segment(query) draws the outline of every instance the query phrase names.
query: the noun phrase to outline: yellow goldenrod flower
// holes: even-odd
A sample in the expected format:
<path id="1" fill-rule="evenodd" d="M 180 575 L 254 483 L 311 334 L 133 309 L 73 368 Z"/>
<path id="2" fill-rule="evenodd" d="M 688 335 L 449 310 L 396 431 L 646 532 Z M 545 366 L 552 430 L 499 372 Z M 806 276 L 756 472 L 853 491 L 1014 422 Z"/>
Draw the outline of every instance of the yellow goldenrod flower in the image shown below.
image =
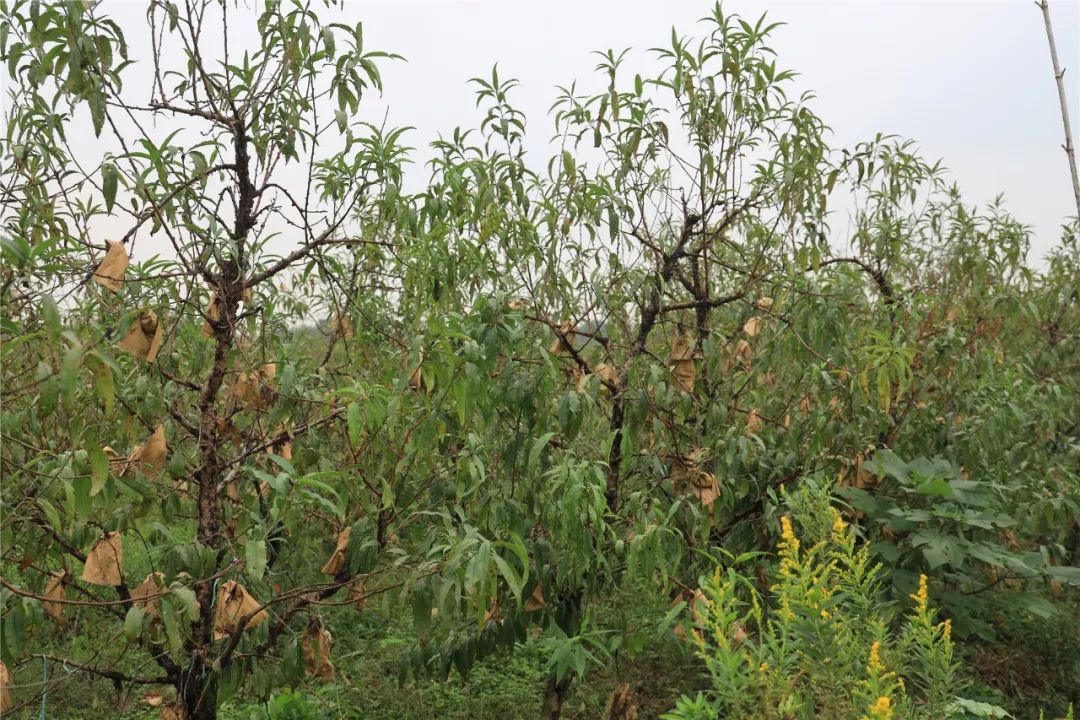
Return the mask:
<path id="1" fill-rule="evenodd" d="M 829 616 L 829 614 L 827 610 L 822 609 L 820 613 L 820 615 L 823 620 L 827 620 Z"/>
<path id="2" fill-rule="evenodd" d="M 881 662 L 879 653 L 880 649 L 880 642 L 875 641 L 871 647 L 867 669 L 868 674 L 876 674 L 884 669 Z"/>
<path id="3" fill-rule="evenodd" d="M 873 720 L 891 720 L 893 716 L 893 708 L 891 700 L 888 696 L 880 696 L 874 703 L 870 705 L 868 709 L 869 717 Z"/>
<path id="4" fill-rule="evenodd" d="M 833 533 L 838 536 L 842 536 L 845 532 L 847 528 L 847 524 L 843 519 L 840 513 L 835 508 L 831 508 L 833 515 Z"/>
<path id="5" fill-rule="evenodd" d="M 947 618 L 942 624 L 943 630 L 943 639 L 947 640 L 951 639 L 951 619 Z"/>
<path id="6" fill-rule="evenodd" d="M 926 611 L 928 599 L 927 576 L 921 573 L 919 581 L 919 587 L 918 592 L 909 596 L 916 601 L 918 610 L 921 611 Z"/>
<path id="7" fill-rule="evenodd" d="M 763 673 L 767 670 L 769 666 L 767 662 L 762 662 L 759 666 L 758 670 Z"/>
<path id="8" fill-rule="evenodd" d="M 790 517 L 785 515 L 781 517 L 782 535 L 783 544 L 790 549 L 792 553 L 797 552 L 800 544 L 798 539 L 794 533 Z"/>

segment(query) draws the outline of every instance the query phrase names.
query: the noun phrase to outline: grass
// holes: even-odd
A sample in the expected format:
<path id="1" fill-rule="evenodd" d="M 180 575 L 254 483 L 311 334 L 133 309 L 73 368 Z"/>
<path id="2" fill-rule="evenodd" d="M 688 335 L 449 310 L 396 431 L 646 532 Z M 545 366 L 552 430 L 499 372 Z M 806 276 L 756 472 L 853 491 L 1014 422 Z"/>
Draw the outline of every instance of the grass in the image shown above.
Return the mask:
<path id="1" fill-rule="evenodd" d="M 546 678 L 544 650 L 535 638 L 512 652 L 489 657 L 477 664 L 466 679 L 454 673 L 446 682 L 424 681 L 398 685 L 398 659 L 413 641 L 411 622 L 400 608 L 370 606 L 360 613 L 350 607 L 328 609 L 327 620 L 335 639 L 332 657 L 337 673 L 334 682 L 307 681 L 294 691 L 298 699 L 289 704 L 289 689 L 277 692 L 285 709 L 268 715 L 276 720 L 434 720 L 532 720 L 538 717 Z M 679 694 L 698 688 L 702 682 L 701 670 L 692 655 L 672 638 L 630 659 L 616 659 L 610 667 L 590 673 L 583 682 L 575 683 L 564 706 L 563 717 L 572 720 L 600 718 L 616 682 L 629 682 L 639 705 L 639 720 L 655 718 L 672 707 Z M 117 691 L 107 679 L 88 680 L 82 673 L 69 673 L 55 663 L 50 663 L 50 677 L 56 682 L 47 695 L 47 717 L 51 720 L 157 720 L 159 712 L 143 702 L 146 685 Z M 86 658 L 103 645 L 119 669 L 153 675 L 155 667 L 136 668 L 133 655 L 119 651 L 124 640 L 104 637 L 85 625 L 77 631 L 57 629 L 47 643 L 52 654 Z M 243 694 L 225 703 L 219 713 L 222 720 L 266 720 L 269 707 Z M 25 685 L 29 689 L 16 692 L 17 700 L 24 700 L 40 686 L 42 668 L 39 660 L 19 665 L 14 676 L 15 686 Z M 40 705 L 34 703 L 12 717 L 37 718 Z M 308 708 L 301 714 L 288 714 L 302 706 Z"/>
<path id="2" fill-rule="evenodd" d="M 974 645 L 968 648 L 968 663 L 976 678 L 1013 710 L 1018 720 L 1038 720 L 1041 710 L 1047 718 L 1065 717 L 1070 704 L 1080 709 L 1080 607 L 1065 601 L 1056 604 L 1058 612 L 1049 618 L 1005 608 L 995 614 L 995 628 L 998 637 L 995 642 Z"/>

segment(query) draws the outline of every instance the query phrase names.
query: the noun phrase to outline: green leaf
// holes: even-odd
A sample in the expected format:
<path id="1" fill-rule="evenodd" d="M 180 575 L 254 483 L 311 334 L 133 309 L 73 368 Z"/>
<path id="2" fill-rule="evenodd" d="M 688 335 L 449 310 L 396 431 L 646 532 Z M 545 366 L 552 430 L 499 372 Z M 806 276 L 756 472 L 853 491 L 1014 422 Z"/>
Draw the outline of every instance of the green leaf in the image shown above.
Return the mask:
<path id="1" fill-rule="evenodd" d="M 89 447 L 88 456 L 90 461 L 92 474 L 92 483 L 90 491 L 91 496 L 97 495 L 106 483 L 109 477 L 109 467 L 108 458 L 100 447 L 94 446 Z"/>
<path id="2" fill-rule="evenodd" d="M 109 417 L 112 413 L 115 399 L 115 390 L 114 375 L 111 367 L 95 351 L 86 357 L 89 365 L 95 377 L 95 387 L 103 404 L 104 414 Z"/>
<path id="3" fill-rule="evenodd" d="M 322 30 L 323 42 L 326 52 L 328 58 L 333 59 L 336 51 L 335 42 L 335 37 L 332 28 L 327 27 Z"/>
<path id="4" fill-rule="evenodd" d="M 267 557 L 266 540 L 253 540 L 249 539 L 245 545 L 245 562 L 247 573 L 257 581 L 261 581 L 266 569 Z"/>
<path id="5" fill-rule="evenodd" d="M 533 473 L 537 469 L 542 452 L 547 446 L 556 433 L 552 432 L 548 432 L 535 440 L 530 451 L 528 459 L 527 469 L 529 473 Z"/>
<path id="6" fill-rule="evenodd" d="M 496 553 L 492 557 L 500 575 L 505 579 L 515 597 L 520 600 L 523 586 L 525 578 L 519 576 L 509 564 L 501 556 Z"/>
<path id="7" fill-rule="evenodd" d="M 124 633 L 125 639 L 129 642 L 137 642 L 143 630 L 144 609 L 133 606 L 128 609 L 124 623 Z"/>
<path id="8" fill-rule="evenodd" d="M 347 417 L 348 433 L 350 444 L 355 448 L 359 445 L 361 436 L 361 410 L 359 404 L 355 401 L 348 403 L 347 410 Z"/>
<path id="9" fill-rule="evenodd" d="M 41 303 L 41 307 L 50 339 L 54 340 L 59 337 L 61 330 L 61 322 L 59 310 L 52 296 L 46 293 L 42 298 Z"/>
<path id="10" fill-rule="evenodd" d="M 1061 582 L 1072 585 L 1080 585 L 1080 567 L 1068 566 L 1047 566 L 1046 571 L 1047 575 Z"/>
<path id="11" fill-rule="evenodd" d="M 172 595 L 179 600 L 187 618 L 187 621 L 193 623 L 199 620 L 200 614 L 200 605 L 193 590 L 183 586 L 177 585 L 171 588 Z"/>
<path id="12" fill-rule="evenodd" d="M 114 207 L 118 186 L 118 174 L 115 166 L 111 163 L 107 163 L 102 166 L 102 188 L 107 212 L 111 213 Z"/>
<path id="13" fill-rule="evenodd" d="M 82 348 L 76 347 L 68 350 L 65 354 L 61 364 L 61 370 L 59 376 L 61 396 L 66 407 L 72 408 L 74 403 L 74 396 L 78 371 L 81 365 L 83 357 Z"/>
<path id="14" fill-rule="evenodd" d="M 167 642 L 171 651 L 175 653 L 180 651 L 183 647 L 183 639 L 180 629 L 180 624 L 177 617 L 177 610 L 174 606 L 169 597 L 162 597 L 159 603 L 160 613 L 165 632 Z"/>
<path id="15" fill-rule="evenodd" d="M 38 505 L 42 510 L 51 528 L 55 531 L 60 532 L 63 527 L 59 514 L 54 505 L 47 500 L 39 497 L 36 501 Z"/>
<path id="16" fill-rule="evenodd" d="M 934 495 L 938 496 L 949 497 L 953 495 L 954 491 L 951 485 L 944 478 L 930 478 L 921 482 L 914 488 L 914 492 L 923 495 Z"/>

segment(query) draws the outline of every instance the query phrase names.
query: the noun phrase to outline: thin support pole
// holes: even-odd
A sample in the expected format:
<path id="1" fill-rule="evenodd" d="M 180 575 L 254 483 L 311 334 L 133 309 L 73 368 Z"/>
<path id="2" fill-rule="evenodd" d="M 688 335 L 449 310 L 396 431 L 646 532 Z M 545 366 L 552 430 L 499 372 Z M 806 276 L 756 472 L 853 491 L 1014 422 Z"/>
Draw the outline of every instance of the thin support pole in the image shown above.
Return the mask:
<path id="1" fill-rule="evenodd" d="M 1068 158 L 1078 217 L 1080 217 L 1080 180 L 1078 174 L 1075 150 L 1072 140 L 1072 134 L 1068 111 L 1067 99 L 1063 80 L 1065 71 L 1060 65 L 1050 17 L 1049 0 L 1042 0 L 1037 3 L 1041 10 L 1043 15 L 1050 51 L 1054 74 L 1057 86 L 1065 137 L 1064 149 Z"/>

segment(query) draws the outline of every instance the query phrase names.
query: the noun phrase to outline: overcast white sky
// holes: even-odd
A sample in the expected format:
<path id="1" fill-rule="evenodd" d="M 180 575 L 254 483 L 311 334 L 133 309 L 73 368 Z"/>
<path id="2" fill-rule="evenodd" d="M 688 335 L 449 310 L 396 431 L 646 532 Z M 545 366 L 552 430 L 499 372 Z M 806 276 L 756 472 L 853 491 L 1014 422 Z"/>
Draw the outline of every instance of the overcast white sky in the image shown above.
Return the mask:
<path id="1" fill-rule="evenodd" d="M 832 146 L 845 147 L 884 131 L 915 139 L 929 159 L 943 158 L 969 203 L 983 204 L 1002 192 L 1012 213 L 1034 228 L 1034 260 L 1059 240 L 1061 223 L 1075 212 L 1063 144 L 1064 134 L 1041 13 L 1032 0 L 946 2 L 898 0 L 726 0 L 725 10 L 753 19 L 766 10 L 772 20 L 788 23 L 773 35 L 779 66 L 799 71 L 798 89 L 816 91 L 815 110 L 833 130 Z M 382 63 L 386 89 L 382 99 L 371 93 L 361 101 L 360 119 L 416 128 L 408 137 L 418 163 L 428 159 L 427 143 L 456 126 L 476 127 L 479 119 L 468 78 L 487 74 L 497 61 L 501 76 L 520 79 L 514 102 L 528 115 L 528 147 L 536 168 L 545 162 L 553 125 L 547 113 L 559 86 L 577 79 L 598 90 L 593 50 L 632 48 L 643 51 L 633 56 L 644 74 L 651 68 L 647 48 L 668 44 L 672 25 L 688 36 L 702 31 L 695 23 L 711 10 L 711 0 L 678 1 L 578 0 L 572 2 L 505 0 L 497 2 L 348 0 L 343 10 L 322 11 L 323 20 L 364 21 L 366 47 L 403 54 L 407 61 Z M 1059 50 L 1064 67 L 1074 132 L 1080 124 L 1080 0 L 1050 0 Z M 149 59 L 144 6 L 130 0 L 107 0 L 107 9 L 123 26 L 136 59 Z M 254 22 L 232 22 L 234 47 L 258 44 Z M 87 149 L 102 150 L 83 118 Z M 150 78 L 148 61 L 131 69 Z M 834 219 L 834 229 L 845 226 L 843 217 Z"/>
<path id="2" fill-rule="evenodd" d="M 766 10 L 772 19 L 788 23 L 774 34 L 780 66 L 800 71 L 799 87 L 817 92 L 816 111 L 834 131 L 833 145 L 846 146 L 885 131 L 916 139 L 926 156 L 943 159 L 970 202 L 983 203 L 1004 192 L 1008 208 L 1035 229 L 1035 258 L 1058 241 L 1062 221 L 1076 212 L 1062 143 L 1064 136 L 1041 13 L 1032 0 L 973 2 L 727 0 L 725 10 L 753 18 Z M 364 20 L 367 43 L 405 55 L 408 61 L 384 68 L 390 124 L 416 125 L 415 142 L 458 124 L 475 125 L 474 101 L 464 89 L 467 80 L 499 62 L 500 73 L 521 80 L 516 102 L 529 115 L 532 146 L 541 151 L 552 127 L 545 113 L 554 97 L 554 85 L 592 76 L 591 50 L 630 47 L 642 50 L 667 43 L 672 25 L 691 35 L 697 20 L 709 11 L 712 2 L 550 2 L 353 2 L 347 3 L 347 15 Z M 1058 48 L 1064 67 L 1074 134 L 1080 121 L 1080 1 L 1050 0 Z"/>

